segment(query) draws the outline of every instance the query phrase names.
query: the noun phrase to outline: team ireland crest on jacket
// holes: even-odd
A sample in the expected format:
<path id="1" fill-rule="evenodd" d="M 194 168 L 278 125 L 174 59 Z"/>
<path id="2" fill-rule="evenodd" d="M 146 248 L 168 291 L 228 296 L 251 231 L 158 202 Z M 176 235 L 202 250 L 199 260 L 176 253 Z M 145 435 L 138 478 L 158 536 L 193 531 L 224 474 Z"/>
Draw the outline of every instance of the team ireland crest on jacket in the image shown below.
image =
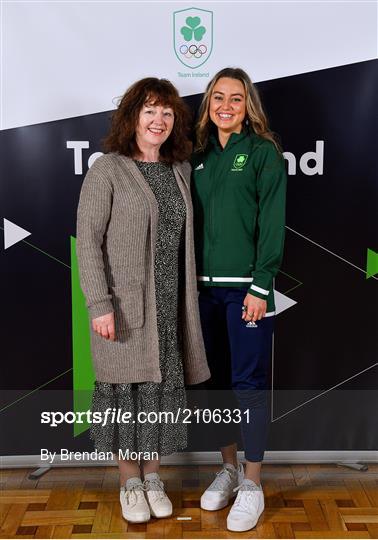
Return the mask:
<path id="1" fill-rule="evenodd" d="M 248 154 L 236 154 L 235 158 L 234 159 L 233 165 L 231 170 L 233 171 L 242 170 L 247 161 L 248 157 Z"/>
<path id="2" fill-rule="evenodd" d="M 182 64 L 191 69 L 195 69 L 201 66 L 207 61 L 211 54 L 213 46 L 213 12 L 211 11 L 194 7 L 174 12 L 173 17 L 174 48 L 176 56 Z"/>

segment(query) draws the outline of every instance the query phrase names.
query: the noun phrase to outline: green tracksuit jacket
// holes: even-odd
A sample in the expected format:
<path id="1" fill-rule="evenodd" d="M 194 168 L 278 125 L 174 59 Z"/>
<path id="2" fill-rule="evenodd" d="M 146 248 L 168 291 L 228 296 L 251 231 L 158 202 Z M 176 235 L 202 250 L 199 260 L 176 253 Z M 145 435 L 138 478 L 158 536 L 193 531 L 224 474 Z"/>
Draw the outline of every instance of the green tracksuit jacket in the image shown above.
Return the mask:
<path id="1" fill-rule="evenodd" d="M 273 279 L 277 273 L 282 259 L 284 239 L 285 201 L 287 176 L 283 157 L 276 149 L 273 143 L 252 133 L 241 132 L 231 135 L 223 150 L 216 137 L 212 134 L 206 151 L 202 153 L 194 153 L 192 161 L 193 171 L 192 194 L 193 198 L 197 275 L 198 282 L 203 286 L 215 286 L 240 287 L 250 285 L 249 292 L 255 296 L 267 300 L 267 314 L 274 314 L 275 308 L 273 289 Z"/>

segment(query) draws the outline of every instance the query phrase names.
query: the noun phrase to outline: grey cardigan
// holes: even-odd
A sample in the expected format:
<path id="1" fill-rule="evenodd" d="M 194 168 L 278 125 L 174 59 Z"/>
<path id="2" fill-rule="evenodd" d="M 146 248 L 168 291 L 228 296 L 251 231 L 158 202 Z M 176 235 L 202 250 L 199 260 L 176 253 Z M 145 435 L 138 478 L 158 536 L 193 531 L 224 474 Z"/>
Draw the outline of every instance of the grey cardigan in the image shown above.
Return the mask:
<path id="1" fill-rule="evenodd" d="M 159 354 L 154 274 L 154 261 L 158 216 L 158 205 L 150 188 L 132 159 L 115 153 L 100 156 L 89 170 L 82 185 L 77 217 L 77 254 L 81 286 L 85 296 L 91 319 L 114 311 L 116 340 L 112 342 L 104 339 L 91 330 L 91 350 L 97 381 L 113 383 L 160 382 Z M 185 383 L 196 384 L 210 378 L 201 331 L 197 297 L 192 221 L 193 217 L 190 193 L 190 167 L 188 163 L 173 165 L 173 170 L 186 206 L 185 245 L 185 288 L 181 300 L 181 316 L 183 336 Z"/>

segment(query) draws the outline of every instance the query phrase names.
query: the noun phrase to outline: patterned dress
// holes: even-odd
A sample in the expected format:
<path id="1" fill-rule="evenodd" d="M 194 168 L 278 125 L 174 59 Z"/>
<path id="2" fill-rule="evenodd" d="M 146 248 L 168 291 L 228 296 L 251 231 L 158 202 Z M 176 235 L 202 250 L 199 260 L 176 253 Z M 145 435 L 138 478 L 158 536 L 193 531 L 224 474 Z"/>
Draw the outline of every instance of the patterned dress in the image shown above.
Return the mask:
<path id="1" fill-rule="evenodd" d="M 161 455 L 168 455 L 187 446 L 187 434 L 186 425 L 181 422 L 181 414 L 177 423 L 171 421 L 172 417 L 176 418 L 179 408 L 184 409 L 186 405 L 186 397 L 184 385 L 182 343 L 179 307 L 184 271 L 183 251 L 184 243 L 184 227 L 186 216 L 185 204 L 171 166 L 162 162 L 135 162 L 154 194 L 158 204 L 159 214 L 157 233 L 155 263 L 155 285 L 156 293 L 160 364 L 162 383 L 149 382 L 129 384 L 117 384 L 96 382 L 92 400 L 92 411 L 104 412 L 107 408 L 113 408 L 132 413 L 135 420 L 138 412 L 168 412 L 168 422 L 124 423 L 91 424 L 90 435 L 98 451 L 118 453 L 118 449 L 140 452 L 157 452 Z"/>

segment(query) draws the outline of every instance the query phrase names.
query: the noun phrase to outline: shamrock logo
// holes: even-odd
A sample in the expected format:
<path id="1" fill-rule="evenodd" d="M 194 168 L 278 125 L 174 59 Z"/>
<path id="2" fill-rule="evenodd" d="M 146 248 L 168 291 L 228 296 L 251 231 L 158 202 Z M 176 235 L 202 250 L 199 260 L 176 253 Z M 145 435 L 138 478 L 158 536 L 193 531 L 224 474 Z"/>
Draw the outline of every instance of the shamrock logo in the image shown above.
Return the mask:
<path id="1" fill-rule="evenodd" d="M 190 41 L 194 38 L 196 41 L 200 41 L 206 32 L 206 27 L 200 26 L 201 22 L 200 17 L 187 17 L 185 21 L 187 26 L 183 26 L 180 31 L 186 41 Z"/>
<path id="2" fill-rule="evenodd" d="M 242 168 L 245 164 L 247 160 L 248 156 L 247 154 L 237 154 L 235 157 L 234 161 L 233 166 L 234 167 L 238 169 Z"/>

